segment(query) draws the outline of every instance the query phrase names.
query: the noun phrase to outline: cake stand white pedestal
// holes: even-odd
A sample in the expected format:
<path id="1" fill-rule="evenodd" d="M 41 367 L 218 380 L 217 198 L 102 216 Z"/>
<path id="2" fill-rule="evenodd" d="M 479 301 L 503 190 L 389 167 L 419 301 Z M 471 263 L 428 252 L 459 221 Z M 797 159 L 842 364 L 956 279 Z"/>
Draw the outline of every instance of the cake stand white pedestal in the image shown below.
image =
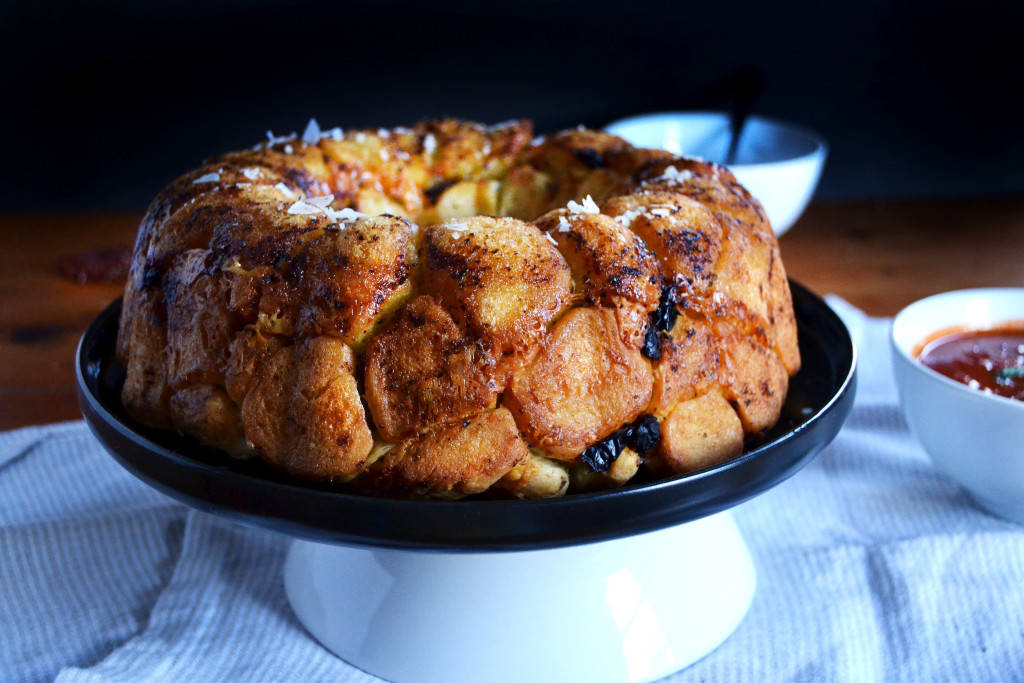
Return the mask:
<path id="1" fill-rule="evenodd" d="M 395 683 L 450 683 L 461 681 L 635 683 L 653 681 L 690 665 L 719 646 L 741 622 L 753 598 L 756 580 L 752 558 L 728 511 L 677 526 L 598 543 L 529 551 L 465 553 L 357 548 L 295 540 L 285 564 L 286 593 L 300 622 L 328 649 L 358 668 Z"/>

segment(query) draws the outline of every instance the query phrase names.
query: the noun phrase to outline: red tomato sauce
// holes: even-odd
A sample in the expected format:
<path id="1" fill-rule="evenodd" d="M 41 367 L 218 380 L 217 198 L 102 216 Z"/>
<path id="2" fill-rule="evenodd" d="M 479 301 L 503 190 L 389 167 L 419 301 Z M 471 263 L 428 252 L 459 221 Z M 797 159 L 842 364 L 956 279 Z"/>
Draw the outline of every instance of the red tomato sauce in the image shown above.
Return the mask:
<path id="1" fill-rule="evenodd" d="M 1017 400 L 1024 401 L 1024 323 L 991 329 L 946 333 L 924 342 L 917 356 L 923 364 L 948 377 L 975 389 Z"/>

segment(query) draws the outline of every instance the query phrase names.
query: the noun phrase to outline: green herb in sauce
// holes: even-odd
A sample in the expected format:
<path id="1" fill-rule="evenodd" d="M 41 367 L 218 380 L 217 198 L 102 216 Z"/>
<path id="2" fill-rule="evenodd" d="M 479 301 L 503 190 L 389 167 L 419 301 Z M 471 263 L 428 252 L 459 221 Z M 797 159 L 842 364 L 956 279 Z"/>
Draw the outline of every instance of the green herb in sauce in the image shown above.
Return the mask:
<path id="1" fill-rule="evenodd" d="M 1005 367 L 995 373 L 995 378 L 996 382 L 1006 385 L 1011 384 L 1014 379 L 1024 378 L 1024 367 L 1021 367 Z"/>

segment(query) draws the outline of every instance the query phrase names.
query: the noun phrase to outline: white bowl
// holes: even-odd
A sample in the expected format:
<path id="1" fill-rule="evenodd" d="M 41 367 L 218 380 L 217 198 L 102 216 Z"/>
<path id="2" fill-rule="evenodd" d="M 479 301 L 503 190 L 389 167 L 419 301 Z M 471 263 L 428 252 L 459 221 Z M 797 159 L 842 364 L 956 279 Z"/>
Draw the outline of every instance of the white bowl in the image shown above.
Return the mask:
<path id="1" fill-rule="evenodd" d="M 822 137 L 811 131 L 793 125 L 755 116 L 747 119 L 737 150 L 735 163 L 727 165 L 743 186 L 761 202 L 777 235 L 783 234 L 800 217 L 814 193 L 827 155 L 827 145 Z M 729 114 L 718 112 L 666 112 L 643 115 L 619 120 L 607 125 L 605 130 L 640 147 L 664 149 L 675 154 L 694 156 L 718 163 L 724 163 L 731 139 Z"/>
<path id="2" fill-rule="evenodd" d="M 1024 321 L 1024 288 L 994 288 L 953 291 L 926 298 L 907 307 L 895 317 L 891 332 L 894 373 L 906 420 L 937 468 L 961 484 L 981 506 L 1001 517 L 1024 524 L 1024 402 L 985 393 L 948 378 L 922 364 L 913 356 L 920 343 L 945 328 L 985 329 L 1009 322 Z"/>

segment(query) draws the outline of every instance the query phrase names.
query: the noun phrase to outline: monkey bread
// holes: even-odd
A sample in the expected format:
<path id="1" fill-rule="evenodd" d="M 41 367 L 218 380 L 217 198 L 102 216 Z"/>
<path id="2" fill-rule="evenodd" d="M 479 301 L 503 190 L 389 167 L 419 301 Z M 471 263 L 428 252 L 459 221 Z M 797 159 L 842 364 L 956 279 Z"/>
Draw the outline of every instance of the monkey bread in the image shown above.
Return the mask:
<path id="1" fill-rule="evenodd" d="M 618 137 L 582 128 L 536 138 L 528 120 L 488 126 L 457 120 L 431 120 L 406 128 L 322 132 L 313 120 L 302 136 L 269 137 L 252 149 L 217 156 L 171 183 L 153 201 L 141 223 L 124 298 L 117 349 L 126 372 L 121 401 L 134 420 L 153 428 L 177 431 L 234 457 L 257 457 L 294 478 L 329 483 L 360 493 L 403 498 L 453 499 L 468 496 L 539 498 L 619 486 L 637 475 L 663 477 L 700 470 L 739 456 L 746 439 L 774 426 L 800 360 L 791 295 L 775 236 L 761 206 L 724 166 L 631 145 Z"/>

